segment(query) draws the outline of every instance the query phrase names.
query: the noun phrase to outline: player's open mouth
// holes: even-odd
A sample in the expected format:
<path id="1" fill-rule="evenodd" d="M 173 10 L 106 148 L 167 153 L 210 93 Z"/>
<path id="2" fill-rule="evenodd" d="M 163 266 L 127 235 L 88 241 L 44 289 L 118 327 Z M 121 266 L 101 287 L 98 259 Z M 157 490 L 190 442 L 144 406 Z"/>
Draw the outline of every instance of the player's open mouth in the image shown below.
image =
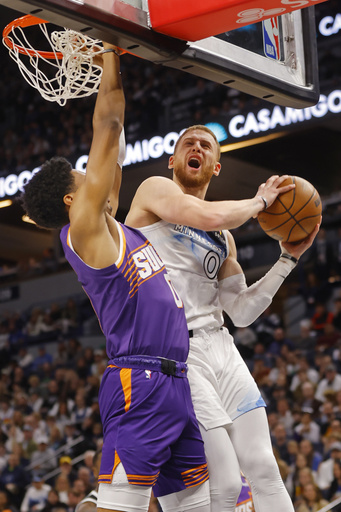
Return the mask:
<path id="1" fill-rule="evenodd" d="M 198 158 L 192 157 L 188 162 L 189 167 L 196 169 L 200 168 L 201 162 Z"/>

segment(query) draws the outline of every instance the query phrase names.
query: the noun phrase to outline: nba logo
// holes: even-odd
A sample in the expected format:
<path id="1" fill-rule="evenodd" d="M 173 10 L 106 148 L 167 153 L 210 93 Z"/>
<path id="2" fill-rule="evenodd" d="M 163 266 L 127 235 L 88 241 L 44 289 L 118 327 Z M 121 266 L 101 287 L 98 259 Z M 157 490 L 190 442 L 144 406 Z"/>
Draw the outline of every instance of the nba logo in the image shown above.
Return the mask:
<path id="1" fill-rule="evenodd" d="M 151 371 L 149 370 L 145 370 L 146 377 L 147 379 L 151 379 Z"/>
<path id="2" fill-rule="evenodd" d="M 274 17 L 263 21 L 262 22 L 263 37 L 264 51 L 265 55 L 269 58 L 279 61 L 281 60 L 279 25 L 279 17 Z"/>

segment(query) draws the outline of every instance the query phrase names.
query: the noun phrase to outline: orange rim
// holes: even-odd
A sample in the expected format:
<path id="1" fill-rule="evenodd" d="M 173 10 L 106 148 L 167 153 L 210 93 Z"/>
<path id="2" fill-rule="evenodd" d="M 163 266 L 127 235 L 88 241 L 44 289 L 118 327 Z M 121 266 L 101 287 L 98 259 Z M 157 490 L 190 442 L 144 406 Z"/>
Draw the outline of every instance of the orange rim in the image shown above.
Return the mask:
<path id="1" fill-rule="evenodd" d="M 7 47 L 11 49 L 16 49 L 20 53 L 25 55 L 34 56 L 38 54 L 41 57 L 47 59 L 53 59 L 57 58 L 61 60 L 63 58 L 63 54 L 59 52 L 42 51 L 29 49 L 18 45 L 12 42 L 8 36 L 15 28 L 19 27 L 23 28 L 40 24 L 45 24 L 49 22 L 31 15 L 26 15 L 12 21 L 4 28 L 3 33 L 3 40 Z"/>
<path id="2" fill-rule="evenodd" d="M 28 14 L 21 17 L 12 21 L 4 28 L 3 33 L 3 41 L 8 48 L 12 49 L 16 48 L 19 53 L 26 55 L 33 56 L 38 55 L 46 59 L 53 59 L 57 58 L 62 61 L 64 55 L 60 52 L 55 52 L 35 50 L 29 49 L 12 42 L 8 36 L 12 31 L 14 29 L 18 27 L 24 28 L 36 25 L 49 23 L 48 21 L 44 20 L 32 15 Z M 125 54 L 129 54 L 135 56 L 135 54 L 123 49 L 117 48 L 121 51 L 121 55 Z"/>

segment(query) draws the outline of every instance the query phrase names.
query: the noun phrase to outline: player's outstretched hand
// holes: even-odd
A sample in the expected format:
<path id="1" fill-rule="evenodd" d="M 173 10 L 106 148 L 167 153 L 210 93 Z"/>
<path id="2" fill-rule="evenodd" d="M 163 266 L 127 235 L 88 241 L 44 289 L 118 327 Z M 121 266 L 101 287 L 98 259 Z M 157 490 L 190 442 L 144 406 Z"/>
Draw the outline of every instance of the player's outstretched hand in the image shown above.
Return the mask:
<path id="1" fill-rule="evenodd" d="M 93 47 L 96 52 L 96 55 L 93 58 L 93 62 L 97 65 L 103 68 L 103 56 L 101 53 L 97 53 L 99 51 L 101 51 L 101 47 L 98 45 Z M 114 50 L 116 54 L 116 55 L 120 55 L 125 52 L 114 45 L 103 41 L 102 43 L 103 45 L 104 50 Z"/>
<path id="2" fill-rule="evenodd" d="M 264 197 L 267 203 L 267 206 L 269 206 L 274 202 L 278 195 L 286 192 L 292 190 L 296 186 L 293 184 L 283 186 L 280 185 L 290 176 L 286 175 L 279 176 L 277 175 L 273 175 L 264 183 L 259 186 L 256 196 L 260 196 Z"/>
<path id="3" fill-rule="evenodd" d="M 311 234 L 300 242 L 280 242 L 281 250 L 286 253 L 290 254 L 294 257 L 298 259 L 305 251 L 311 247 L 319 230 L 322 220 L 322 216 L 320 221 L 315 227 L 315 228 Z"/>

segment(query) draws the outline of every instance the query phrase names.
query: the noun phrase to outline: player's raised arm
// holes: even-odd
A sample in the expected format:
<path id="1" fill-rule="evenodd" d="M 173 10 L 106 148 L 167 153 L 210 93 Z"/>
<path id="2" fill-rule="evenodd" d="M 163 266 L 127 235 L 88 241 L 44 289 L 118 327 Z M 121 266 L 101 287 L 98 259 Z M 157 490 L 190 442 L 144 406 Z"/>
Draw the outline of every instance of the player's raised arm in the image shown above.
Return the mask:
<path id="1" fill-rule="evenodd" d="M 120 180 L 116 175 L 119 171 L 117 164 L 119 149 L 119 138 L 123 127 L 125 102 L 119 67 L 119 59 L 114 46 L 104 43 L 106 52 L 102 54 L 103 64 L 103 73 L 93 116 L 93 137 L 87 165 L 87 170 L 85 180 L 76 198 L 77 206 L 70 209 L 70 219 L 73 229 L 83 223 L 88 231 L 91 227 L 89 223 L 89 217 L 93 221 L 95 230 L 96 219 L 100 218 L 107 206 L 108 199 L 116 183 L 115 192 L 118 199 Z M 87 218 L 85 222 L 84 213 Z"/>

